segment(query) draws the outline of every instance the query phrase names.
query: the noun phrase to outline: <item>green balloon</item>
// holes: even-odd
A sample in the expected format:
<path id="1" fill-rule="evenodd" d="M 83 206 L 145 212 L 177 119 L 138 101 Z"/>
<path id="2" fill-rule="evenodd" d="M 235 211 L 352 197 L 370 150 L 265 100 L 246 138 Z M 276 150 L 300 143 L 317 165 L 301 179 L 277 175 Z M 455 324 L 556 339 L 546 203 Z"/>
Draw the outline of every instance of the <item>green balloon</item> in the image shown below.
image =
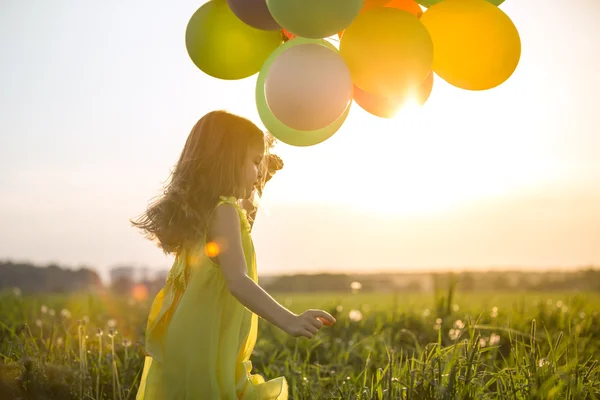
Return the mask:
<path id="1" fill-rule="evenodd" d="M 441 2 L 442 0 L 416 0 L 418 4 L 419 4 L 427 8 L 431 7 L 431 6 Z M 504 0 L 485 0 L 494 5 L 498 6 L 504 2 Z"/>
<path id="2" fill-rule="evenodd" d="M 357 16 L 363 7 L 364 0 L 266 0 L 269 11 L 278 24 L 289 32 L 301 37 L 317 39 L 332 36 L 348 27 Z"/>
<path id="3" fill-rule="evenodd" d="M 336 51 L 338 50 L 328 41 L 321 39 L 309 39 L 297 37 L 286 42 L 275 50 L 267 59 L 259 73 L 255 92 L 257 109 L 261 120 L 269 132 L 276 138 L 282 142 L 292 146 L 305 147 L 315 145 L 323 142 L 331 137 L 338 131 L 345 121 L 350 110 L 351 101 L 342 115 L 330 125 L 324 128 L 313 131 L 302 131 L 291 128 L 284 124 L 276 118 L 270 110 L 267 103 L 265 91 L 265 82 L 268 71 L 270 67 L 280 54 L 292 47 L 304 44 L 320 44 Z"/>
<path id="4" fill-rule="evenodd" d="M 232 80 L 246 78 L 258 72 L 266 59 L 284 40 L 280 31 L 265 31 L 254 28 L 244 23 L 233 14 L 225 0 L 211 0 L 201 6 L 193 15 L 188 23 L 186 31 L 186 48 L 191 59 L 198 68 L 210 76 L 221 79 Z"/>

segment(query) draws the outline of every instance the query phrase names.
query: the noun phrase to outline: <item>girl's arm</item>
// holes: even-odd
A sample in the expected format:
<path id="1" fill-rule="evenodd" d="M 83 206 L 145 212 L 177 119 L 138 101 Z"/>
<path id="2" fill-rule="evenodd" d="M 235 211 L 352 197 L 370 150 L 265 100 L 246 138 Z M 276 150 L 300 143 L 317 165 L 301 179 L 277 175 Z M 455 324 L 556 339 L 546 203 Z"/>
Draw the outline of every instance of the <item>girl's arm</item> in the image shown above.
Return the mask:
<path id="1" fill-rule="evenodd" d="M 305 336 L 310 338 L 325 324 L 329 325 L 335 323 L 335 319 L 329 314 L 321 310 L 308 310 L 300 315 L 296 315 L 281 305 L 247 275 L 247 269 L 241 241 L 239 214 L 233 205 L 223 204 L 217 208 L 209 228 L 209 236 L 217 245 L 220 251 L 217 257 L 223 273 L 228 289 L 232 295 L 251 311 L 293 336 Z"/>

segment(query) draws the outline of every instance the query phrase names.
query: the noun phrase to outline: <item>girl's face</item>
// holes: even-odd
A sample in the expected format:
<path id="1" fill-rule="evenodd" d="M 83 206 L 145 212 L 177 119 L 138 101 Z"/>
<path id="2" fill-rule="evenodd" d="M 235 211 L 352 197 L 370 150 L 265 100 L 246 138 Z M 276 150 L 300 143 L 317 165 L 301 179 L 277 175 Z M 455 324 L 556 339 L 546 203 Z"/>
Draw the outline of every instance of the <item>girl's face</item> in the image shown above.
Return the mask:
<path id="1" fill-rule="evenodd" d="M 244 164 L 244 170 L 242 183 L 243 187 L 243 198 L 246 199 L 250 198 L 256 186 L 261 178 L 261 165 L 264 155 L 264 146 L 260 145 L 251 145 L 248 150 Z"/>

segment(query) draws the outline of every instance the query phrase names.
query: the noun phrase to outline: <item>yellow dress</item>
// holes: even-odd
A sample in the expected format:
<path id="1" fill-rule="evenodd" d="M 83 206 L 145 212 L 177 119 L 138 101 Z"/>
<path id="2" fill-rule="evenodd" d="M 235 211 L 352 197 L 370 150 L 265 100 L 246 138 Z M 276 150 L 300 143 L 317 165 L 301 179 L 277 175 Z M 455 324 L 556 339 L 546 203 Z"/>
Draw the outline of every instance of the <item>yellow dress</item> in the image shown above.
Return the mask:
<path id="1" fill-rule="evenodd" d="M 137 400 L 231 400 L 235 399 L 254 400 L 288 400 L 288 388 L 286 380 L 283 376 L 266 382 L 262 376 L 251 373 L 252 365 L 249 359 L 256 342 L 258 317 L 242 305 L 228 290 L 220 266 L 212 261 L 205 253 L 205 238 L 195 250 L 187 251 L 176 258 L 165 285 L 153 301 L 148 320 L 145 345 L 146 357 Z M 245 210 L 241 208 L 233 197 L 222 197 L 216 207 L 224 203 L 232 204 L 237 208 L 242 228 L 241 235 L 244 253 L 248 269 L 248 276 L 257 281 L 256 257 Z"/>

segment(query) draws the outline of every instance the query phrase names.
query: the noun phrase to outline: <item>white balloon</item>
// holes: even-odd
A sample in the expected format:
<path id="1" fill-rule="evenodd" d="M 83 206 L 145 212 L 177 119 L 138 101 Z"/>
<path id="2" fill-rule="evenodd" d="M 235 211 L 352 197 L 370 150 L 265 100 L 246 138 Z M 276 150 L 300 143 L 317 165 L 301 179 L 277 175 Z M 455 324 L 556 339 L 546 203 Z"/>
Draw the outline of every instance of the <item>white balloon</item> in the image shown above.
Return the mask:
<path id="1" fill-rule="evenodd" d="M 304 44 L 295 46 L 285 51 L 273 62 L 268 71 L 265 82 L 265 93 L 268 106 L 271 111 L 278 120 L 291 128 L 304 131 L 313 131 L 328 126 L 338 119 L 344 112 L 352 99 L 353 89 L 351 74 L 345 62 L 338 52 L 320 44 Z"/>

